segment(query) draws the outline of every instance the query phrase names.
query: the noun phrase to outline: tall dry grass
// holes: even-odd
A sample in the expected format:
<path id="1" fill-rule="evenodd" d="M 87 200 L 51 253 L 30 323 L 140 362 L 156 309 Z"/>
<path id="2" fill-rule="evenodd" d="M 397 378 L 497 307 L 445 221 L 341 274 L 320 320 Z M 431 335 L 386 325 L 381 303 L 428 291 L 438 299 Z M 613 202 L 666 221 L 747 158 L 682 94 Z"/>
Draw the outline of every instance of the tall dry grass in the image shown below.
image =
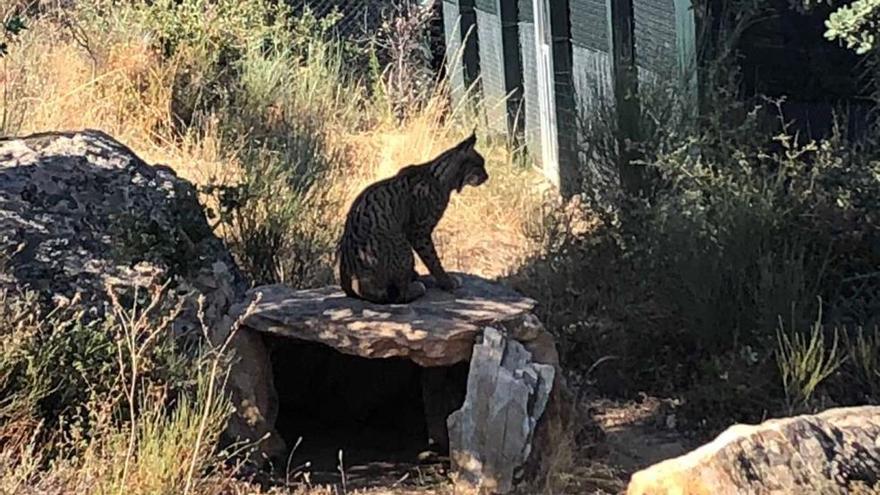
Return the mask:
<path id="1" fill-rule="evenodd" d="M 0 407 L 0 493 L 204 493 L 203 488 L 220 475 L 222 455 L 216 447 L 231 406 L 221 389 L 228 364 L 226 345 L 204 347 L 193 354 L 185 353 L 172 335 L 171 323 L 182 307 L 170 298 L 166 286 L 150 291 L 143 306 L 126 307 L 117 299 L 115 290 L 108 288 L 111 314 L 101 321 L 86 322 L 77 306 L 60 307 L 41 317 L 32 297 L 21 297 L 5 292 L 0 295 L 0 332 L 4 342 L 0 356 L 0 385 L 4 394 Z"/>
<path id="2" fill-rule="evenodd" d="M 437 79 L 420 108 L 401 119 L 386 95 L 371 89 L 374 83 L 348 75 L 344 51 L 331 37 L 305 39 L 292 37 L 277 40 L 276 48 L 286 43 L 295 48 L 268 51 L 247 39 L 240 39 L 238 59 L 233 68 L 226 68 L 229 89 L 211 105 L 205 106 L 194 116 L 180 109 L 197 105 L 180 103 L 197 86 L 207 94 L 211 81 L 197 81 L 216 73 L 198 66 L 204 46 L 181 43 L 172 54 L 162 53 L 145 14 L 146 6 L 116 7 L 97 23 L 90 11 L 105 5 L 99 0 L 33 18 L 2 60 L 3 97 L 0 112 L 8 116 L 0 133 L 11 134 L 78 128 L 100 128 L 127 144 L 148 162 L 169 164 L 179 175 L 201 186 L 242 184 L 257 175 L 269 176 L 278 170 L 277 180 L 294 175 L 320 174 L 312 184 L 292 186 L 297 197 L 296 228 L 319 229 L 331 238 L 339 231 L 345 209 L 356 194 L 369 183 L 392 174 L 405 165 L 426 161 L 464 137 L 478 122 L 449 107 L 447 82 Z M 516 160 L 509 145 L 481 140 L 477 149 L 486 156 L 490 180 L 485 186 L 455 196 L 435 235 L 438 247 L 448 268 L 498 276 L 530 252 L 532 246 L 523 227 L 537 218 L 543 185 L 539 175 Z M 306 276 L 283 275 L 285 266 L 262 267 L 262 281 L 287 281 L 298 285 L 329 282 L 325 258 L 320 269 L 307 270 Z M 327 239 L 309 252 L 309 257 L 326 256 Z M 247 213 L 264 224 L 273 207 L 264 207 L 262 214 Z M 216 198 L 205 197 L 206 205 L 218 209 Z M 265 33 L 278 35 L 277 26 L 268 26 Z M 294 228 L 284 221 L 277 230 Z M 282 242 L 265 242 L 280 250 Z M 181 126 L 182 112 L 191 121 Z M 257 266 L 281 262 L 256 261 Z M 272 185 L 272 197 L 281 193 Z M 259 185 L 268 192 L 270 184 Z M 237 232 L 240 238 L 251 232 Z M 227 228 L 224 235 L 235 237 Z"/>

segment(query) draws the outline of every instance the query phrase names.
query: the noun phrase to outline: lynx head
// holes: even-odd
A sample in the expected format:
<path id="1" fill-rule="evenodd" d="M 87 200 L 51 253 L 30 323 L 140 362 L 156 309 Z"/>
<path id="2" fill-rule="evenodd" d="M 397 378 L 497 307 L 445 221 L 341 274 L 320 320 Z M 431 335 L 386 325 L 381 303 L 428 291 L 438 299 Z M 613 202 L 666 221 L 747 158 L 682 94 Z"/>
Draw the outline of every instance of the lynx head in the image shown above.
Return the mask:
<path id="1" fill-rule="evenodd" d="M 476 136 L 474 130 L 471 135 L 455 146 L 455 156 L 458 164 L 456 177 L 453 184 L 454 189 L 460 193 L 465 185 L 478 186 L 482 184 L 488 180 L 488 174 L 485 168 L 485 161 L 482 155 L 475 150 Z"/>

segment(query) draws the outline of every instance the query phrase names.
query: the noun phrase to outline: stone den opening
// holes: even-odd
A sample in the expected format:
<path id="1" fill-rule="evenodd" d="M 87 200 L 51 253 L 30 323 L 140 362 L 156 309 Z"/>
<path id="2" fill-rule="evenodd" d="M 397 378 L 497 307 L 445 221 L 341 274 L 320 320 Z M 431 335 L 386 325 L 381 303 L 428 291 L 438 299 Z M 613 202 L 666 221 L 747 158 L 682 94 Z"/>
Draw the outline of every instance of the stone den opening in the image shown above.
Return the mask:
<path id="1" fill-rule="evenodd" d="M 343 465 L 350 482 L 357 478 L 400 477 L 421 461 L 442 469 L 448 453 L 444 418 L 463 405 L 469 364 L 463 362 L 450 367 L 424 368 L 403 358 L 369 359 L 341 353 L 326 345 L 289 338 L 265 335 L 270 350 L 274 381 L 279 405 L 276 428 L 291 450 L 302 439 L 292 455 L 290 466 L 300 466 L 309 461 L 312 480 L 335 481 L 338 475 L 339 450 L 343 450 Z M 428 438 L 444 436 L 434 443 Z"/>

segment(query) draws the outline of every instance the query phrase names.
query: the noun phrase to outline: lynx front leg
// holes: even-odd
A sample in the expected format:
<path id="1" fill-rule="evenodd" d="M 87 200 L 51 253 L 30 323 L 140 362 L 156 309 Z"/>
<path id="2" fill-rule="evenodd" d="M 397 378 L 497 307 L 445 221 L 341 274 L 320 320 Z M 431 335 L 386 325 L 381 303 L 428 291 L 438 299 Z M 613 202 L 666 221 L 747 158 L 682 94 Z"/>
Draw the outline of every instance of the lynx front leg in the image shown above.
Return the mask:
<path id="1" fill-rule="evenodd" d="M 447 274 L 440 261 L 431 237 L 431 232 L 419 231 L 410 236 L 410 241 L 413 248 L 419 256 L 437 282 L 441 289 L 448 291 L 458 288 L 461 284 L 458 279 Z"/>

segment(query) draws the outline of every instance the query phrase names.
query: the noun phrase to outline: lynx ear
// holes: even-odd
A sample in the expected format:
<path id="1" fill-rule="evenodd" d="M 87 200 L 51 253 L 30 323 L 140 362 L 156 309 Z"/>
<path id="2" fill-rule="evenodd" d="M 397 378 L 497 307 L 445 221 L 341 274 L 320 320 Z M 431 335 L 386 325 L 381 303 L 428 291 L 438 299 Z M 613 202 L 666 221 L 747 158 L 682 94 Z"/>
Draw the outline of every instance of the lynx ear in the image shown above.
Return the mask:
<path id="1" fill-rule="evenodd" d="M 457 146 L 459 150 L 464 151 L 470 150 L 475 146 L 476 140 L 476 136 L 475 131 L 476 131 L 475 127 L 470 136 L 465 139 Z"/>

